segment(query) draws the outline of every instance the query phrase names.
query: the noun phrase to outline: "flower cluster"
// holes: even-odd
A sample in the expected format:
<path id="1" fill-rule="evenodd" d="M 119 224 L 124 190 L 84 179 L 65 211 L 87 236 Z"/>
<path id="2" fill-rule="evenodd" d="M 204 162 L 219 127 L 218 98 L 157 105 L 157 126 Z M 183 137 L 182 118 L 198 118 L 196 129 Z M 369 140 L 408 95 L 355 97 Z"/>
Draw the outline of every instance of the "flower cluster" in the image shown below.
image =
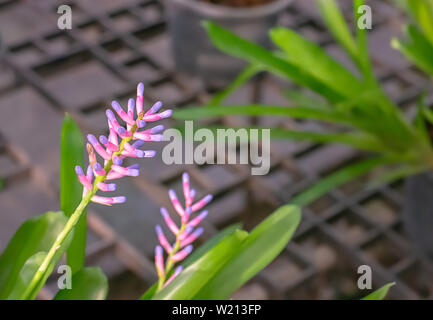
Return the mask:
<path id="1" fill-rule="evenodd" d="M 192 243 L 203 233 L 203 227 L 196 228 L 199 224 L 207 215 L 208 211 L 203 211 L 191 219 L 192 214 L 200 210 L 212 200 L 212 195 L 208 195 L 195 203 L 193 203 L 196 192 L 194 189 L 190 189 L 189 177 L 187 173 L 183 173 L 182 180 L 185 203 L 185 208 L 181 205 L 174 190 L 169 190 L 169 196 L 175 211 L 180 217 L 180 227 L 172 220 L 166 208 L 162 207 L 160 211 L 167 226 L 175 236 L 175 242 L 171 245 L 164 234 L 160 225 L 155 227 L 160 245 L 156 246 L 155 251 L 155 264 L 159 279 L 158 286 L 158 290 L 167 285 L 182 271 L 182 266 L 178 266 L 168 279 L 168 276 L 174 264 L 184 259 L 193 249 Z M 164 249 L 168 255 L 165 265 L 163 254 Z"/>
<path id="2" fill-rule="evenodd" d="M 128 107 L 126 112 L 116 101 L 112 101 L 112 107 L 116 114 L 125 124 L 125 126 L 120 125 L 113 111 L 109 109 L 106 110 L 109 132 L 108 137 L 101 135 L 98 140 L 94 135 L 90 134 L 87 136 L 88 140 L 87 148 L 89 159 L 89 164 L 86 174 L 80 166 L 76 166 L 76 172 L 79 180 L 83 186 L 83 197 L 88 196 L 92 202 L 108 205 L 125 202 L 126 198 L 124 196 L 108 197 L 96 195 L 97 190 L 106 191 L 114 191 L 117 186 L 113 183 L 104 183 L 107 181 L 118 179 L 124 176 L 139 176 L 139 164 L 134 164 L 130 166 L 126 167 L 122 165 L 125 158 L 129 157 L 135 158 L 153 157 L 157 153 L 153 150 L 140 150 L 145 141 L 161 141 L 164 128 L 161 124 L 145 130 L 144 128 L 148 122 L 154 122 L 171 116 L 173 110 L 168 110 L 158 113 L 162 106 L 162 102 L 156 102 L 146 113 L 143 109 L 143 96 L 144 86 L 140 82 L 137 87 L 137 94 L 136 101 L 131 98 L 128 102 Z M 103 166 L 97 160 L 96 153 L 103 159 Z M 136 113 L 136 119 L 134 113 L 134 108 Z"/>

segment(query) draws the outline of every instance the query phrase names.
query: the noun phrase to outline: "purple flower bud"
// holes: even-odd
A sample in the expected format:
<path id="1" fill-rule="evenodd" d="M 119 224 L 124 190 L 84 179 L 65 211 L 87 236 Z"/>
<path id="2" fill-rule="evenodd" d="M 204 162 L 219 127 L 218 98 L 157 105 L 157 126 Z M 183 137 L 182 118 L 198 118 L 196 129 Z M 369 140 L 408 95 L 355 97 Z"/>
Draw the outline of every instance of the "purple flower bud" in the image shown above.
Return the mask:
<path id="1" fill-rule="evenodd" d="M 132 112 L 133 114 L 135 106 L 135 102 L 134 99 L 130 98 L 128 101 L 128 112 Z"/>
<path id="2" fill-rule="evenodd" d="M 146 157 L 150 158 L 155 156 L 156 155 L 156 151 L 152 150 L 147 150 L 149 151 L 144 151 L 144 157 Z"/>
<path id="3" fill-rule="evenodd" d="M 108 143 L 108 139 L 103 135 L 102 134 L 99 138 L 99 141 L 104 145 L 106 145 Z"/>
<path id="4" fill-rule="evenodd" d="M 126 201 L 126 197 L 124 196 L 119 196 L 117 197 L 113 197 L 113 203 L 119 204 L 120 203 L 124 203 Z"/>
<path id="5" fill-rule="evenodd" d="M 149 132 L 150 133 L 152 134 L 159 133 L 159 132 L 164 130 L 164 126 L 163 125 L 159 125 L 157 126 L 156 126 L 150 129 Z"/>
<path id="6" fill-rule="evenodd" d="M 114 110 L 118 113 L 124 110 L 122 108 L 120 105 L 117 101 L 112 101 L 112 104 L 111 105 Z"/>
<path id="7" fill-rule="evenodd" d="M 137 96 L 142 97 L 143 97 L 144 87 L 143 83 L 140 82 L 137 87 Z"/>
<path id="8" fill-rule="evenodd" d="M 83 176 L 84 174 L 83 170 L 80 166 L 76 166 L 75 169 L 76 172 L 78 176 Z"/>
<path id="9" fill-rule="evenodd" d="M 138 140 L 136 141 L 131 145 L 135 148 L 139 148 L 144 145 L 145 142 L 141 140 Z"/>
<path id="10" fill-rule="evenodd" d="M 137 126 L 138 128 L 142 128 L 146 126 L 146 122 L 140 119 L 138 120 L 137 121 Z"/>
<path id="11" fill-rule="evenodd" d="M 106 110 L 106 115 L 110 122 L 111 121 L 116 121 L 116 119 L 114 113 L 109 109 Z"/>
<path id="12" fill-rule="evenodd" d="M 123 160 L 118 157 L 113 157 L 113 163 L 120 166 L 121 164 L 122 166 Z"/>
<path id="13" fill-rule="evenodd" d="M 161 113 L 160 112 L 160 117 L 163 118 L 167 118 L 171 116 L 172 114 L 172 110 L 167 110 L 165 111 Z"/>
<path id="14" fill-rule="evenodd" d="M 157 101 L 151 108 L 150 110 L 149 108 L 148 114 L 152 114 L 158 112 L 161 107 L 162 107 L 162 103 L 161 101 Z"/>

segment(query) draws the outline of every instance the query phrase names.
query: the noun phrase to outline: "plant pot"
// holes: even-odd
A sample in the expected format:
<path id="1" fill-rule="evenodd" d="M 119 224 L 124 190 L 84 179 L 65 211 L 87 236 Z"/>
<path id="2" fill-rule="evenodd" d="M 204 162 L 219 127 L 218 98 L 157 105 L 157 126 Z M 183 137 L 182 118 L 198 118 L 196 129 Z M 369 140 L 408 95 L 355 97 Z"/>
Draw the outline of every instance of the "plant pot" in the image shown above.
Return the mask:
<path id="1" fill-rule="evenodd" d="M 414 248 L 433 258 L 433 173 L 424 173 L 408 178 L 406 181 L 406 195 L 404 203 L 403 216 L 402 216 L 404 225 L 406 232 L 413 242 Z"/>
<path id="2" fill-rule="evenodd" d="M 229 83 L 246 65 L 244 61 L 232 57 L 220 51 L 212 44 L 200 22 L 204 20 L 211 20 L 230 30 L 238 35 L 261 45 L 269 47 L 268 32 L 277 22 L 279 15 L 291 4 L 292 0 L 276 0 L 264 5 L 247 8 L 235 8 L 211 4 L 197 0 L 163 0 L 169 31 L 171 35 L 173 57 L 178 71 L 184 72 L 199 76 L 206 86 L 223 86 Z"/>

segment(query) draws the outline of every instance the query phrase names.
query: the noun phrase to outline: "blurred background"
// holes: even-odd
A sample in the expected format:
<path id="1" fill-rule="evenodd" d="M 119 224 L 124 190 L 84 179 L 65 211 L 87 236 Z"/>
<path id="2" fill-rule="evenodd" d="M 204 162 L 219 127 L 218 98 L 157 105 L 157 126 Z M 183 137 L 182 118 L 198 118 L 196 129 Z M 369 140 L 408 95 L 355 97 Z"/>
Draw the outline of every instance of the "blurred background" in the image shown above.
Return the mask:
<path id="1" fill-rule="evenodd" d="M 145 99 L 147 106 L 160 99 L 168 109 L 205 103 L 217 88 L 206 86 L 200 77 L 177 71 L 170 46 L 171 36 L 164 17 L 164 7 L 159 0 L 86 0 L 73 1 L 37 0 L 0 0 L 0 176 L 4 183 L 0 193 L 0 250 L 4 247 L 19 225 L 29 217 L 59 208 L 58 195 L 59 145 L 61 124 L 65 112 L 70 113 L 85 133 L 103 134 L 106 126 L 104 111 L 114 98 L 124 105 L 129 97 L 134 97 L 137 83 L 141 81 L 145 84 Z M 267 176 L 251 176 L 247 165 L 164 165 L 159 157 L 141 162 L 142 169 L 140 177 L 119 180 L 120 194 L 127 194 L 127 203 L 115 207 L 91 206 L 88 211 L 88 265 L 100 265 L 110 279 L 109 299 L 136 299 L 156 280 L 152 255 L 156 240 L 154 225 L 161 222 L 159 207 L 168 204 L 167 190 L 171 188 L 179 191 L 182 171 L 189 171 L 193 185 L 201 194 L 212 193 L 216 197 L 210 206 L 201 243 L 231 223 L 243 222 L 245 228 L 250 229 L 278 207 L 319 178 L 362 156 L 358 151 L 345 147 L 332 145 L 322 146 L 303 142 L 273 141 L 271 149 L 272 168 Z M 433 265 L 432 260 L 412 250 L 403 230 L 400 215 L 404 193 L 404 182 L 363 191 L 363 179 L 345 185 L 318 200 L 303 210 L 303 219 L 294 239 L 277 259 L 235 294 L 233 299 L 341 299 L 358 298 L 366 294 L 357 288 L 358 266 L 365 264 L 372 267 L 374 288 L 392 281 L 398 282 L 388 297 L 396 299 L 433 298 Z M 404 15 L 388 1 L 374 0 L 368 2 L 373 12 L 373 28 L 369 33 L 371 52 L 377 74 L 390 96 L 404 108 L 412 108 L 426 81 L 425 76 L 389 45 L 391 37 L 400 34 Z M 319 16 L 313 0 L 296 0 L 280 13 L 278 24 L 291 28 L 320 44 L 347 66 L 348 61 L 327 32 Z M 262 102 L 268 104 L 287 105 L 281 90 L 292 85 L 265 73 L 256 77 L 229 98 L 230 103 Z M 252 120 L 264 126 L 295 128 L 316 128 L 319 123 L 267 117 Z M 57 9 L 62 3 L 72 7 L 72 30 L 60 30 L 57 26 Z M 243 126 L 253 119 L 235 116 L 222 118 L 221 123 L 231 126 Z M 39 298 L 50 298 L 56 290 L 56 278 L 52 280 Z M 352 14 L 351 1 L 340 1 L 350 21 Z M 148 147 L 161 151 L 163 144 Z"/>

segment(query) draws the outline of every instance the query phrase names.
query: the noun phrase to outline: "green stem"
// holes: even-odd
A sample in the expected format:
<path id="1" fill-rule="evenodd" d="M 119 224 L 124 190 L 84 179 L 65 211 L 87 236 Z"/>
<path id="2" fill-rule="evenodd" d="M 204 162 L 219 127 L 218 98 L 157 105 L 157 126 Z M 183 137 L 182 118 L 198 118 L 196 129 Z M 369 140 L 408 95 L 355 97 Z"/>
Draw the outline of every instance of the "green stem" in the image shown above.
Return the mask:
<path id="1" fill-rule="evenodd" d="M 131 140 L 138 127 L 135 123 L 130 130 L 131 136 L 122 139 L 119 145 L 119 150 L 113 153 L 110 160 L 106 164 L 104 167 L 106 174 L 103 176 L 97 176 L 94 181 L 92 190 L 89 190 L 85 196 L 84 196 L 72 215 L 70 217 L 62 230 L 57 237 L 31 281 L 22 297 L 25 300 L 32 298 L 33 293 L 36 288 L 48 269 L 56 252 L 63 244 L 65 240 L 79 220 L 88 204 L 99 189 L 97 184 L 106 180 L 107 175 L 111 169 L 113 156 L 118 156 L 122 153 L 125 144 Z M 138 116 L 140 120 L 144 117 L 143 113 Z"/>

